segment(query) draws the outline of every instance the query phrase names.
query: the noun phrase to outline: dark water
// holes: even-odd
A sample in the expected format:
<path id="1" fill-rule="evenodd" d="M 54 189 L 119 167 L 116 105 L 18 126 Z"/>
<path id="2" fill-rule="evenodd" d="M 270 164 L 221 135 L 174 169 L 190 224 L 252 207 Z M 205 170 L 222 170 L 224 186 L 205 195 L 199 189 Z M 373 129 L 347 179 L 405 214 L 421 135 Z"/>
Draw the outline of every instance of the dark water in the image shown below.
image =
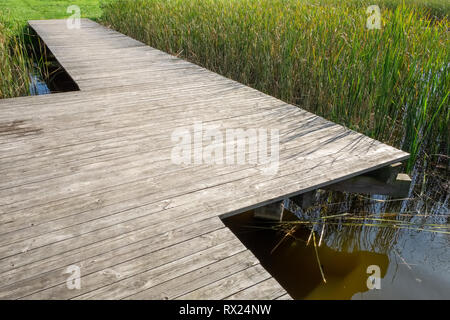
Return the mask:
<path id="1" fill-rule="evenodd" d="M 30 30 L 30 35 L 28 49 L 29 58 L 33 61 L 33 69 L 29 75 L 29 95 L 40 95 L 63 92 L 78 91 L 79 87 L 76 83 L 59 63 L 49 49 L 35 33 L 34 31 Z"/>
<path id="2" fill-rule="evenodd" d="M 29 91 L 30 95 L 42 95 L 46 94 L 63 92 L 78 91 L 79 89 L 77 85 L 56 60 L 50 60 L 46 62 L 46 67 L 42 67 L 35 66 L 35 69 L 30 74 Z"/>
<path id="3" fill-rule="evenodd" d="M 39 72 L 35 71 L 35 72 L 29 74 L 30 79 L 30 83 L 29 87 L 30 87 L 29 91 L 30 95 L 39 95 L 50 94 L 51 92 L 45 80 L 40 74 Z"/>
<path id="4" fill-rule="evenodd" d="M 450 299 L 450 217 L 448 207 L 448 168 L 427 173 L 425 187 L 423 183 L 423 173 L 415 173 L 409 199 L 397 200 L 381 196 L 362 196 L 340 193 L 320 192 L 316 197 L 315 205 L 304 213 L 292 203 L 286 203 L 290 210 L 285 210 L 286 223 L 278 224 L 269 223 L 254 218 L 252 211 L 224 219 L 225 223 L 259 259 L 263 265 L 295 299 Z M 368 266 L 378 266 L 380 273 L 380 288 L 368 288 L 367 281 L 374 271 L 368 270 Z M 307 246 L 313 227 L 317 246 L 323 229 L 323 239 L 318 251 L 318 259 L 312 239 Z M 345 213 L 349 215 L 332 219 L 325 223 L 317 217 Z M 319 260 L 326 282 L 325 284 L 319 266 Z M 295 214 L 302 216 L 300 220 Z"/>

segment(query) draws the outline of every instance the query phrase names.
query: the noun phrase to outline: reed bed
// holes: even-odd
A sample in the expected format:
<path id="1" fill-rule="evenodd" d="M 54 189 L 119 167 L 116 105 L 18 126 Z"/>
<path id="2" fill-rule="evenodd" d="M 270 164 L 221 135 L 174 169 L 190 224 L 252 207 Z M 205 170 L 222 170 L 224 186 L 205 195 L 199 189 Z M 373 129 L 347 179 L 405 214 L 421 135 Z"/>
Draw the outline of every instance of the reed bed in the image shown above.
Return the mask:
<path id="1" fill-rule="evenodd" d="M 450 67 L 449 6 L 439 1 L 378 1 L 381 8 L 382 28 L 370 30 L 366 28 L 368 1 L 307 0 L 303 1 L 288 0 L 118 0 L 103 4 L 102 22 L 117 30 L 152 46 L 188 60 L 228 77 L 311 111 L 333 121 L 410 152 L 411 156 L 407 169 L 411 171 L 417 159 L 432 154 L 448 154 Z"/>
<path id="2" fill-rule="evenodd" d="M 22 23 L 13 20 L 5 14 L 0 13 L 0 95 L 0 99 L 21 96 L 29 94 L 30 78 L 30 73 L 33 69 L 33 61 L 30 57 L 27 51 L 27 30 Z"/>

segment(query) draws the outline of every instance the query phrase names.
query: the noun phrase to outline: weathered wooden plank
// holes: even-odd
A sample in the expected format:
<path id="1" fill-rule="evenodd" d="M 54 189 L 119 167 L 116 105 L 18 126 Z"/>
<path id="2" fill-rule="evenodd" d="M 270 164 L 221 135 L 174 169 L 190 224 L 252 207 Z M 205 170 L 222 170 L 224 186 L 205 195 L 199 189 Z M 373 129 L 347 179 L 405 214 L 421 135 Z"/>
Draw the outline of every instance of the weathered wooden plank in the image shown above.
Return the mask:
<path id="1" fill-rule="evenodd" d="M 227 297 L 224 299 L 233 300 L 272 300 L 276 299 L 285 294 L 285 290 L 277 286 L 277 282 L 274 278 L 270 278 L 265 280 L 250 287 Z"/>
<path id="2" fill-rule="evenodd" d="M 153 249 L 164 248 L 160 245 L 164 245 L 171 246 L 171 239 L 177 239 L 181 236 L 189 238 L 192 233 L 191 228 L 195 233 L 198 228 L 204 228 L 204 233 L 224 227 L 217 217 L 207 218 L 207 214 L 197 214 L 170 220 L 166 219 L 162 222 L 155 221 L 153 225 L 148 226 L 128 232 L 122 233 L 102 241 L 93 242 L 86 246 L 72 250 L 67 250 L 60 254 L 42 258 L 30 263 L 26 263 L 2 274 L 5 286 L 29 279 L 31 282 L 35 278 L 41 278 L 43 274 L 53 272 L 72 264 L 78 264 L 92 266 L 93 270 L 110 267 L 114 261 L 118 263 L 122 261 L 126 261 L 129 255 L 139 254 L 141 249 L 145 252 L 148 240 Z M 112 256 L 117 260 L 110 260 Z M 182 231 L 185 227 L 186 232 Z"/>
<path id="3" fill-rule="evenodd" d="M 155 286 L 127 297 L 125 299 L 174 299 L 182 295 L 207 285 L 213 282 L 218 281 L 231 274 L 239 272 L 259 263 L 250 251 L 246 250 L 242 252 L 206 266 Z M 275 286 L 280 289 L 278 285 Z M 283 289 L 280 290 L 284 293 Z"/>
<path id="4" fill-rule="evenodd" d="M 67 289 L 65 281 L 59 280 L 60 284 L 48 288 L 25 297 L 28 299 L 69 299 L 84 295 L 93 295 L 104 291 L 108 296 L 114 291 L 104 286 L 117 287 L 131 287 L 130 291 L 134 292 L 134 287 L 138 279 L 143 279 L 150 278 L 155 284 L 157 279 L 148 277 L 147 274 L 163 274 L 164 279 L 172 279 L 168 271 L 173 269 L 175 265 L 178 270 L 182 270 L 183 262 L 187 264 L 205 258 L 203 263 L 206 263 L 221 254 L 228 255 L 229 252 L 238 252 L 246 250 L 226 227 L 219 230 L 205 235 L 203 235 L 199 229 L 196 237 L 188 241 L 179 242 L 171 246 L 167 246 L 159 250 L 150 252 L 143 251 L 141 255 L 136 255 L 129 259 L 121 261 L 112 258 L 113 262 L 108 261 L 111 265 L 109 268 L 100 269 L 95 262 L 95 271 L 82 267 L 81 288 L 75 291 Z M 54 281 L 47 274 L 39 279 L 40 281 L 45 280 Z M 192 263 L 190 268 L 197 268 L 196 264 Z M 126 293 L 121 291 L 120 296 Z M 38 283 L 38 287 L 43 286 Z"/>
<path id="5" fill-rule="evenodd" d="M 247 269 L 215 282 L 186 294 L 179 297 L 176 299 L 201 299 L 205 300 L 209 299 L 213 300 L 216 299 L 224 299 L 228 297 L 252 286 L 255 284 L 270 278 L 270 276 L 260 264 Z"/>
<path id="6" fill-rule="evenodd" d="M 206 245 L 216 245 L 234 238 L 217 217 L 193 222 L 179 221 L 179 226 L 167 232 L 160 232 L 154 228 L 147 228 L 119 241 L 109 241 L 105 244 L 97 243 L 96 246 L 86 247 L 80 252 L 72 251 L 70 255 L 66 254 L 59 256 L 57 260 L 46 259 L 39 261 L 39 264 L 29 265 L 2 275 L 2 285 L 0 289 L 0 295 L 1 299 L 10 298 L 22 298 L 45 289 L 60 285 L 64 288 L 67 277 L 66 270 L 68 266 L 75 265 L 79 267 L 83 276 L 97 273 L 103 270 L 111 270 L 116 265 L 123 264 L 133 259 L 138 259 L 150 255 L 156 260 L 167 247 L 170 252 L 172 246 L 185 242 L 189 246 L 199 250 Z M 28 275 L 26 271 L 39 269 L 40 273 Z M 158 227 L 164 227 L 161 223 Z M 21 281 L 19 286 L 17 281 Z M 103 278 L 100 274 L 99 279 Z M 123 273 L 120 278 L 124 277 Z"/>
<path id="7" fill-rule="evenodd" d="M 143 272 L 130 278 L 125 279 L 76 297 L 78 299 L 121 299 L 140 291 L 142 291 L 153 286 L 169 280 L 205 266 L 219 261 L 236 254 L 245 250 L 245 247 L 236 239 L 234 239 L 211 248 L 186 257 Z M 261 270 L 261 273 L 267 274 L 265 271 Z"/>
<path id="8" fill-rule="evenodd" d="M 275 299 L 277 300 L 292 300 L 292 298 L 289 294 L 285 294 L 281 296 L 277 298 Z"/>

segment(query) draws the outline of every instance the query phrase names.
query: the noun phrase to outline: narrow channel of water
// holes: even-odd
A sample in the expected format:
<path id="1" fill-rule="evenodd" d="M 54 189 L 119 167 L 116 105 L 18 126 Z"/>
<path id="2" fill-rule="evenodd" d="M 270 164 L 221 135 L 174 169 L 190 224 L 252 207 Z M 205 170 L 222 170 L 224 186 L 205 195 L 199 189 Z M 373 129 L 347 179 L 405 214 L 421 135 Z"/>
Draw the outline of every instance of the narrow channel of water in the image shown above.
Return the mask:
<path id="1" fill-rule="evenodd" d="M 44 79 L 40 73 L 39 70 L 35 70 L 29 74 L 30 83 L 29 87 L 30 87 L 29 91 L 30 95 L 42 95 L 48 94 L 52 93 L 48 86 Z"/>
<path id="2" fill-rule="evenodd" d="M 29 57 L 34 61 L 32 70 L 29 75 L 29 95 L 40 95 L 63 92 L 78 91 L 79 87 L 65 70 L 59 63 L 45 44 L 41 41 L 34 31 L 30 30 Z"/>
<path id="3" fill-rule="evenodd" d="M 34 70 L 29 75 L 29 91 L 30 95 L 40 95 L 63 92 L 78 91 L 79 89 L 75 82 L 71 78 L 59 64 L 56 60 L 48 62 L 47 76 L 44 76 L 40 68 L 36 66 Z"/>

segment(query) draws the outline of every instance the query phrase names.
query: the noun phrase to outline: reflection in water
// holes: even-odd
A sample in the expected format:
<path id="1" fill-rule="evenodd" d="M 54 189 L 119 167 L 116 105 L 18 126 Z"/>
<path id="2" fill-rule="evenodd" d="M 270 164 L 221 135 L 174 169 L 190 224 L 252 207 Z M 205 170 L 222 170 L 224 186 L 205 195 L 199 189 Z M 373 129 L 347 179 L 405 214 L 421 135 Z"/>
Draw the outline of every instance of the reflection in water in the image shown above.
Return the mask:
<path id="1" fill-rule="evenodd" d="M 41 95 L 53 93 L 63 92 L 78 91 L 79 89 L 76 83 L 72 79 L 59 64 L 55 59 L 49 59 L 46 64 L 44 68 L 40 68 L 35 64 L 35 69 L 30 75 L 30 95 Z"/>
<path id="2" fill-rule="evenodd" d="M 350 299 L 355 293 L 368 291 L 366 280 L 371 275 L 366 272 L 369 265 L 379 265 L 382 278 L 385 274 L 390 260 L 386 254 L 374 253 L 366 251 L 340 252 L 324 244 L 319 249 L 320 261 L 328 283 L 324 284 L 318 266 L 313 244 L 306 245 L 310 232 L 305 228 L 298 229 L 293 236 L 287 238 L 271 253 L 272 249 L 276 247 L 283 235 L 276 230 L 271 228 L 267 223 L 263 223 L 253 218 L 253 211 L 242 214 L 225 219 L 225 223 L 239 238 L 260 260 L 263 265 L 295 299 Z"/>
<path id="3" fill-rule="evenodd" d="M 35 73 L 30 73 L 30 95 L 40 95 L 49 94 L 51 93 L 46 83 L 38 72 L 33 72 Z"/>
<path id="4" fill-rule="evenodd" d="M 29 76 L 30 81 L 29 84 L 29 91 L 30 95 L 41 95 L 62 92 L 78 91 L 79 87 L 65 70 L 59 63 L 51 52 L 35 33 L 32 31 L 33 36 L 31 36 L 30 52 L 29 53 L 34 62 L 33 65 L 33 69 Z"/>
<path id="5" fill-rule="evenodd" d="M 448 185 L 448 167 L 436 166 L 435 170 L 427 172 L 427 182 L 413 185 L 408 199 L 398 200 L 380 196 L 362 196 L 341 193 L 319 192 L 316 199 L 316 206 L 303 212 L 288 200 L 286 204 L 290 210 L 284 213 L 288 221 L 281 224 L 274 224 L 254 219 L 252 211 L 224 219 L 224 222 L 258 258 L 263 266 L 274 276 L 293 298 L 298 299 L 450 299 L 450 254 L 448 250 L 450 242 L 450 235 L 448 203 L 449 198 Z M 368 290 L 367 280 L 371 273 L 367 273 L 367 268 L 371 265 L 376 265 L 380 267 L 381 289 Z M 321 245 L 318 249 L 318 261 L 312 239 L 308 242 L 312 228 L 315 232 L 317 244 L 323 229 L 323 237 Z M 424 181 L 423 177 L 416 173 L 413 177 L 413 181 Z M 326 282 L 323 281 L 318 263 L 320 261 Z M 334 215 L 338 216 L 331 219 L 322 219 Z"/>

